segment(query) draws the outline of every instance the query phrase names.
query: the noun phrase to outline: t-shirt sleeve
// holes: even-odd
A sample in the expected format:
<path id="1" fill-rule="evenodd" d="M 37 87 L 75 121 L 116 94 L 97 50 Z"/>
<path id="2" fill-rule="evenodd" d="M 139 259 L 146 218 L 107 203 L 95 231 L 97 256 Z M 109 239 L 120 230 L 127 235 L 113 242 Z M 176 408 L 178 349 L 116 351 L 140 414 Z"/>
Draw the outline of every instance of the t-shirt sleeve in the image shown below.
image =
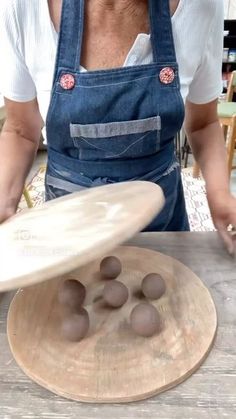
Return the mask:
<path id="1" fill-rule="evenodd" d="M 187 99 L 191 102 L 197 104 L 202 104 L 210 102 L 218 98 L 221 93 L 223 88 L 222 81 L 222 63 L 223 41 L 224 15 L 223 0 L 217 0 L 215 3 L 215 13 L 212 17 L 212 23 L 210 27 L 201 62 L 196 72 L 189 88 L 189 93 Z"/>
<path id="2" fill-rule="evenodd" d="M 14 101 L 25 102 L 32 100 L 36 97 L 36 88 L 26 64 L 23 51 L 24 40 L 22 39 L 21 22 L 22 16 L 17 15 L 15 7 L 15 0 L 1 0 L 0 3 L 0 91 L 3 96 Z"/>

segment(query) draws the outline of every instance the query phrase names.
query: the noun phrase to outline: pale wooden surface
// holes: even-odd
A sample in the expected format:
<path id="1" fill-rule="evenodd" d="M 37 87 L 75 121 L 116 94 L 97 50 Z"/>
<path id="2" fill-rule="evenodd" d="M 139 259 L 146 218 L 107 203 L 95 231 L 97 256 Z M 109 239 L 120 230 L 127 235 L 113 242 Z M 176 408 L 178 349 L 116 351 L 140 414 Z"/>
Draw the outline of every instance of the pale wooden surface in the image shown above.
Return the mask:
<path id="1" fill-rule="evenodd" d="M 50 419 L 102 419 L 128 419 L 132 418 L 155 419 L 236 419 L 236 413 L 236 267 L 235 262 L 226 253 L 216 233 L 146 233 L 132 240 L 131 244 L 151 248 L 175 257 L 191 268 L 208 286 L 216 304 L 218 315 L 218 332 L 214 347 L 206 362 L 194 375 L 185 382 L 177 387 L 149 400 L 125 405 L 92 405 L 69 401 L 54 395 L 31 382 L 16 365 L 11 356 L 6 337 L 6 318 L 8 305 L 12 294 L 4 295 L 0 301 L 0 405 L 1 419 L 37 419 L 41 418 Z"/>
<path id="2" fill-rule="evenodd" d="M 99 403 L 124 402 L 142 400 L 175 386 L 193 374 L 209 353 L 216 334 L 217 320 L 215 305 L 208 290 L 197 276 L 188 268 L 175 259 L 152 250 L 130 246 L 121 246 L 111 253 L 122 262 L 122 271 L 118 279 L 126 285 L 129 291 L 129 298 L 125 305 L 119 309 L 111 309 L 103 301 L 103 287 L 107 281 L 102 279 L 99 273 L 101 258 L 66 275 L 18 291 L 11 304 L 8 316 L 8 338 L 14 357 L 25 373 L 39 384 L 57 394 L 74 400 Z M 88 335 L 81 342 L 73 343 L 69 342 L 61 336 L 60 322 L 63 315 L 63 310 L 57 299 L 58 287 L 64 279 L 77 279 L 86 286 L 87 293 L 84 305 L 89 314 L 90 328 Z M 163 277 L 167 288 L 165 293 L 159 300 L 151 301 L 161 315 L 161 331 L 151 338 L 145 338 L 135 335 L 130 326 L 130 312 L 139 303 L 146 300 L 142 298 L 141 287 L 142 280 L 149 272 L 156 272 Z"/>
<path id="3" fill-rule="evenodd" d="M 15 289 L 28 285 L 32 285 L 68 272 L 93 260 L 109 251 L 130 238 L 149 224 L 161 210 L 164 204 L 164 195 L 160 187 L 154 183 L 142 181 L 118 183 L 89 189 L 71 194 L 45 203 L 40 208 L 36 207 L 21 212 L 5 222 L 0 227 L 0 291 Z M 14 259 L 14 263 L 8 262 Z"/>

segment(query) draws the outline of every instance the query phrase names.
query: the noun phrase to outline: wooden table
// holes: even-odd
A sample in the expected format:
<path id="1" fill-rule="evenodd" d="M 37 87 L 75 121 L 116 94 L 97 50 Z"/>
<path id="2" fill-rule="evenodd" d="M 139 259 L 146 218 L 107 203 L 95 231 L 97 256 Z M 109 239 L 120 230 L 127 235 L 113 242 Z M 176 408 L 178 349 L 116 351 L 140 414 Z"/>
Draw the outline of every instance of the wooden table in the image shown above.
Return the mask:
<path id="1" fill-rule="evenodd" d="M 160 419 L 222 419 L 226 418 L 236 419 L 236 262 L 227 255 L 216 233 L 146 233 L 138 236 L 128 243 L 157 250 L 176 258 L 191 268 L 203 281 L 207 285 L 211 292 L 217 308 L 219 324 L 218 333 L 213 350 L 204 365 L 187 381 L 175 388 L 154 398 L 141 402 L 123 405 L 98 405 L 82 404 L 66 400 L 54 395 L 33 383 L 24 375 L 13 360 L 8 346 L 6 334 L 6 321 L 8 305 L 13 294 L 5 294 L 0 297 L 0 418 L 5 419 L 36 419 L 40 418 L 53 419 L 127 419 L 131 418 Z"/>

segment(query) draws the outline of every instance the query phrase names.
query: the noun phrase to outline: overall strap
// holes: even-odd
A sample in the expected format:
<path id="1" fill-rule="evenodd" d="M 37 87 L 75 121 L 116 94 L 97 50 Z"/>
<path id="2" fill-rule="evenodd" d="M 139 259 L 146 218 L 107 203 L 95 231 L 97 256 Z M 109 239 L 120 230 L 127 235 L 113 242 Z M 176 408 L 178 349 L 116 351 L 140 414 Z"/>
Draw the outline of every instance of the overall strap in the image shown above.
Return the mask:
<path id="1" fill-rule="evenodd" d="M 160 63 L 176 62 L 176 58 L 174 42 L 173 38 L 171 16 L 170 11 L 169 0 L 149 0 L 150 30 L 151 28 L 151 38 L 153 53 L 154 62 Z"/>
<path id="2" fill-rule="evenodd" d="M 83 37 L 84 21 L 84 0 L 63 0 L 60 29 L 58 44 L 56 62 L 55 66 L 54 83 L 56 76 L 58 68 L 64 68 L 73 72 L 79 68 L 80 58 L 82 46 Z"/>

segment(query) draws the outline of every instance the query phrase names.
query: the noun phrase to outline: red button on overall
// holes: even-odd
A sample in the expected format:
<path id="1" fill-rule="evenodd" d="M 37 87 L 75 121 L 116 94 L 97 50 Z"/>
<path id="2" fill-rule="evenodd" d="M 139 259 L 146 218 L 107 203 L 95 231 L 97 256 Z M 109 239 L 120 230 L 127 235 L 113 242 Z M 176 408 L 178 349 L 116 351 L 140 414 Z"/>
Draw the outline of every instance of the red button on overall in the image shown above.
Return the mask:
<path id="1" fill-rule="evenodd" d="M 75 79 L 73 75 L 69 74 L 63 74 L 60 80 L 60 86 L 65 90 L 70 90 L 74 88 L 75 84 Z"/>
<path id="2" fill-rule="evenodd" d="M 173 69 L 174 68 L 168 67 L 164 67 L 160 72 L 159 76 L 161 83 L 165 84 L 169 84 L 172 83 L 175 77 L 175 73 Z"/>

